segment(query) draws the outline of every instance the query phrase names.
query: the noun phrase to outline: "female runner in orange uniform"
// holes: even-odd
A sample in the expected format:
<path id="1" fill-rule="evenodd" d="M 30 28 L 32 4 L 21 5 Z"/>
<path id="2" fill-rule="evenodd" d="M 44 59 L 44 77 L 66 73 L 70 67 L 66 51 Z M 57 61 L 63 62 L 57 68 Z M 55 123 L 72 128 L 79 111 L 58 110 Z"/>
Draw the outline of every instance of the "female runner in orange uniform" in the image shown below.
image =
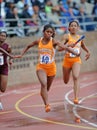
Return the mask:
<path id="1" fill-rule="evenodd" d="M 67 52 L 64 57 L 63 64 L 63 79 L 65 84 L 66 84 L 69 82 L 70 74 L 71 70 L 72 72 L 73 79 L 74 85 L 73 87 L 74 91 L 74 103 L 77 104 L 78 104 L 78 100 L 79 84 L 79 78 L 80 70 L 81 60 L 80 56 L 75 55 L 69 52 Z M 80 53 L 81 49 L 82 48 L 86 53 L 86 60 L 90 57 L 90 53 L 83 40 L 82 41 L 78 43 L 74 46 L 74 44 L 80 37 L 81 36 L 77 34 L 78 28 L 79 30 L 79 25 L 78 21 L 74 20 L 76 21 L 72 21 L 69 23 L 69 27 L 68 29 L 70 33 L 64 35 L 62 39 L 63 42 L 64 40 L 65 44 L 67 44 L 69 46 L 73 47 L 74 51 Z M 60 51 L 63 49 L 59 49 Z"/>
<path id="2" fill-rule="evenodd" d="M 48 112 L 50 111 L 50 106 L 48 102 L 48 92 L 50 89 L 50 87 L 54 78 L 56 74 L 56 70 L 55 57 L 55 52 L 56 46 L 62 47 L 65 50 L 67 50 L 73 53 L 78 54 L 74 52 L 72 48 L 66 47 L 65 45 L 61 45 L 58 41 L 55 41 L 53 37 L 55 33 L 55 31 L 53 27 L 50 25 L 48 24 L 44 26 L 43 33 L 43 37 L 42 37 L 38 40 L 34 41 L 25 48 L 20 56 L 15 56 L 15 58 L 21 58 L 24 54 L 25 52 L 26 54 L 27 50 L 35 45 L 38 45 L 39 61 L 36 67 L 36 72 L 41 85 L 41 96 L 45 105 L 45 111 Z"/>

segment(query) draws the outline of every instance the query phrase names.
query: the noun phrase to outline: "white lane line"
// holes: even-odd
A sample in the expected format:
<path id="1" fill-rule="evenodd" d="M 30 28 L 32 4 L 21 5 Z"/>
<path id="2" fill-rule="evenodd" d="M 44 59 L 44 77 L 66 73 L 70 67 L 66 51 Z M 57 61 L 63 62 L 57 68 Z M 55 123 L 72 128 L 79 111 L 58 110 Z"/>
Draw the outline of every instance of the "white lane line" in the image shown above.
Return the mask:
<path id="1" fill-rule="evenodd" d="M 97 95 L 97 93 L 95 93 L 91 95 L 85 97 L 80 100 L 80 103 L 87 99 L 88 99 Z M 97 111 L 97 109 L 89 107 L 84 106 L 82 105 L 78 105 L 78 107 L 82 107 L 82 108 L 94 111 Z"/>
<path id="2" fill-rule="evenodd" d="M 65 98 L 64 106 L 67 106 L 65 104 L 66 102 L 72 105 L 73 105 L 73 107 L 79 107 L 83 108 L 84 107 L 85 109 L 89 109 L 90 108 L 86 107 L 80 105 L 76 105 L 70 100 L 69 99 L 69 95 L 73 92 L 73 88 L 72 90 L 66 93 Z M 84 122 L 95 127 L 97 127 L 97 125 L 95 123 L 89 122 L 90 121 L 83 119 L 85 118 L 82 118 L 78 115 L 76 111 L 74 111 L 75 116 L 76 116 L 82 120 Z M 91 85 L 93 85 L 97 83 L 97 81 L 93 81 L 93 82 L 86 84 L 84 84 L 81 88 L 87 87 Z M 72 108 L 74 109 L 76 108 Z M 80 101 L 79 102 L 80 104 Z M 92 108 L 92 110 L 93 110 L 93 109 Z"/>
<path id="3" fill-rule="evenodd" d="M 74 105 L 73 110 L 74 115 L 79 118 L 80 118 L 80 120 L 92 126 L 97 127 L 97 125 L 96 124 L 89 121 L 85 119 L 80 116 L 79 115 L 77 112 L 77 108 L 79 107 L 83 108 L 94 111 L 97 111 L 97 109 L 90 108 L 82 106 L 76 105 Z M 96 92 L 95 94 L 91 94 L 93 95 L 87 96 L 85 99 L 85 97 L 80 100 L 80 103 L 84 101 L 84 100 L 93 96 L 97 94 Z"/>
<path id="4" fill-rule="evenodd" d="M 26 90 L 22 89 L 18 90 L 14 89 L 16 90 L 13 90 L 3 93 L 0 94 L 0 97 L 2 97 L 12 94 L 22 94 L 34 92 L 38 91 L 40 89 L 34 89 L 30 90 L 32 89 Z"/>
<path id="5" fill-rule="evenodd" d="M 16 94 L 22 94 L 35 92 L 39 91 L 39 89 L 37 89 L 29 90 L 31 89 L 23 91 L 21 90 L 17 90 L 13 92 Z"/>
<path id="6" fill-rule="evenodd" d="M 14 93 L 16 91 L 14 90 L 11 91 L 3 93 L 0 94 L 0 97 L 3 97 Z"/>
<path id="7" fill-rule="evenodd" d="M 80 100 L 79 99 L 79 103 L 78 106 L 76 103 L 76 107 L 77 107 L 89 110 L 96 111 L 97 111 L 97 109 L 89 107 L 88 107 L 81 105 L 80 104 L 81 103 L 85 100 L 96 95 L 97 95 L 97 93 L 95 93 L 91 95 L 85 97 Z M 73 102 L 72 105 L 75 105 Z"/>
<path id="8" fill-rule="evenodd" d="M 70 99 L 69 101 L 69 96 L 73 91 L 73 89 L 71 90 L 65 94 L 65 102 L 66 100 L 69 104 L 74 105 L 74 104 Z M 89 86 L 91 87 L 91 85 L 93 85 L 97 83 L 97 81 L 93 81 L 93 82 L 86 84 L 82 85 L 81 89 L 82 88 Z M 79 102 L 80 104 L 80 101 Z M 79 106 L 80 106 L 80 105 L 79 104 Z"/>
<path id="9" fill-rule="evenodd" d="M 78 115 L 77 110 L 77 106 L 73 107 L 73 112 L 75 116 L 76 117 L 80 118 L 80 120 L 94 127 L 97 127 L 97 125 L 96 124 L 89 121 L 85 119 Z"/>

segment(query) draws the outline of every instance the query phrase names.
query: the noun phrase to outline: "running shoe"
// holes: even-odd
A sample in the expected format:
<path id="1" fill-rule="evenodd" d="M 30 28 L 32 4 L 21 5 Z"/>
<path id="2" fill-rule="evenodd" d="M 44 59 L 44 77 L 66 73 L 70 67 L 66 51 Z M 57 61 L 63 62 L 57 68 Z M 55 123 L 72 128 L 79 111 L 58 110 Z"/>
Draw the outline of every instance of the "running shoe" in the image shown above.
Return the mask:
<path id="1" fill-rule="evenodd" d="M 45 105 L 45 112 L 50 112 L 51 109 L 49 104 L 47 105 Z"/>
<path id="2" fill-rule="evenodd" d="M 0 110 L 3 110 L 3 106 L 1 102 L 0 103 Z"/>
<path id="3" fill-rule="evenodd" d="M 80 118 L 76 117 L 75 120 L 76 123 L 80 123 L 81 122 Z"/>
<path id="4" fill-rule="evenodd" d="M 75 99 L 74 100 L 74 104 L 79 104 L 78 98 L 77 98 Z"/>

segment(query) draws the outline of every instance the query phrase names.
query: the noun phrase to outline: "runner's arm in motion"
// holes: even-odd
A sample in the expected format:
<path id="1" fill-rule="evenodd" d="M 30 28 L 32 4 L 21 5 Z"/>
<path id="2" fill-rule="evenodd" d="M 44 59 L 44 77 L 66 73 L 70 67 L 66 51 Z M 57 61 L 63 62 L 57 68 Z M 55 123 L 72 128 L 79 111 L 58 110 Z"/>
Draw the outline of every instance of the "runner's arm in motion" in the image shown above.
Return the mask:
<path id="1" fill-rule="evenodd" d="M 10 54 L 10 53 L 6 51 L 2 48 L 0 46 L 0 51 L 4 53 L 11 58 L 14 58 L 14 56 Z"/>
<path id="2" fill-rule="evenodd" d="M 66 34 L 62 37 L 61 42 L 61 44 L 66 46 L 67 47 L 68 47 L 68 43 L 67 45 L 68 41 L 68 35 Z M 58 47 L 58 51 L 64 51 L 64 48 L 60 47 Z"/>
<path id="3" fill-rule="evenodd" d="M 25 47 L 21 54 L 22 55 L 18 55 L 14 57 L 16 58 L 22 58 L 23 55 L 32 47 L 38 44 L 40 42 L 38 41 L 33 41 L 33 42 Z"/>
<path id="4" fill-rule="evenodd" d="M 90 52 L 88 48 L 86 46 L 83 40 L 81 43 L 81 45 L 82 49 L 86 52 L 85 59 L 86 60 L 88 60 L 90 57 Z"/>
<path id="5" fill-rule="evenodd" d="M 55 41 L 55 45 L 59 46 L 58 47 L 58 49 L 60 49 L 61 47 L 62 50 L 57 50 L 59 51 L 63 51 L 63 50 L 67 51 L 68 51 L 78 56 L 81 54 L 78 54 L 78 53 L 74 51 L 72 47 L 68 47 L 67 43 L 66 45 L 64 45 L 57 41 Z"/>

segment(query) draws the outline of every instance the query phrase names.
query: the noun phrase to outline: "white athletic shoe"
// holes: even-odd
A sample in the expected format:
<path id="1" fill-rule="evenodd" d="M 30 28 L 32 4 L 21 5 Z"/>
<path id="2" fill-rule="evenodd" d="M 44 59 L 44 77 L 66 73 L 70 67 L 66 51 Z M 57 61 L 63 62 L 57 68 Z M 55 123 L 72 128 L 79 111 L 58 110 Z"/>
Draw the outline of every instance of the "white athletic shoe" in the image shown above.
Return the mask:
<path id="1" fill-rule="evenodd" d="M 3 110 L 3 106 L 1 102 L 0 103 L 0 110 Z"/>

